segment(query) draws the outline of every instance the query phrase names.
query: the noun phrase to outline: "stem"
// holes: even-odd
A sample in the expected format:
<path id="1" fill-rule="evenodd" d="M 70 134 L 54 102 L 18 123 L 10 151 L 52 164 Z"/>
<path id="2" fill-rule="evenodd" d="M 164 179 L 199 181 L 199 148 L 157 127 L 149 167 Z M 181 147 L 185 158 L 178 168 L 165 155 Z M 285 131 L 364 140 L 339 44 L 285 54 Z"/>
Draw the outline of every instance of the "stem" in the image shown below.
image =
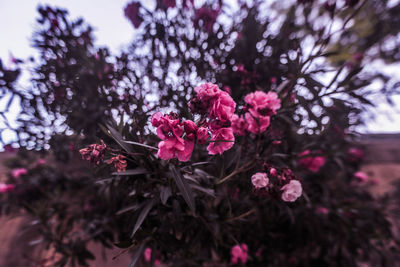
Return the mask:
<path id="1" fill-rule="evenodd" d="M 231 218 L 226 220 L 226 222 L 231 222 L 245 217 L 249 215 L 250 215 L 256 211 L 256 208 L 252 208 L 252 209 L 236 217 Z"/>
<path id="2" fill-rule="evenodd" d="M 232 173 L 216 182 L 215 184 L 218 185 L 222 183 L 223 183 L 228 180 L 232 177 L 241 172 L 247 171 L 250 168 L 252 168 L 252 166 L 255 162 L 257 160 L 253 160 L 249 162 L 241 168 L 232 172 Z"/>

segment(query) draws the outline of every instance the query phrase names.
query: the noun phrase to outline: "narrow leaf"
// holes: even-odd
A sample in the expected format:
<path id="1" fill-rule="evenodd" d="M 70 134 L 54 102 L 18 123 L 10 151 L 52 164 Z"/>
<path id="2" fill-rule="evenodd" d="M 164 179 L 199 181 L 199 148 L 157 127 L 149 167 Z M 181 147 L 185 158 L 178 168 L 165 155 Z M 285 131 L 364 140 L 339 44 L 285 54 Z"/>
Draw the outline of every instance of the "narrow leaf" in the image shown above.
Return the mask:
<path id="1" fill-rule="evenodd" d="M 195 204 L 192 191 L 191 190 L 191 189 L 182 175 L 178 170 L 176 170 L 175 166 L 171 165 L 171 168 L 174 174 L 175 181 L 177 186 L 181 193 L 184 199 L 188 205 L 191 210 L 195 213 Z"/>
<path id="2" fill-rule="evenodd" d="M 125 143 L 122 136 L 118 131 L 111 127 L 112 126 L 107 125 L 107 127 L 113 138 L 120 146 L 128 152 L 133 152 L 130 146 Z"/>
<path id="3" fill-rule="evenodd" d="M 132 169 L 121 172 L 113 172 L 112 175 L 118 175 L 122 176 L 131 175 L 136 175 L 145 174 L 149 173 L 149 171 L 143 168 L 135 168 L 137 169 Z"/>
<path id="4" fill-rule="evenodd" d="M 147 201 L 149 202 L 145 205 L 143 209 L 139 215 L 138 220 L 137 220 L 131 235 L 131 237 L 132 239 L 134 235 L 141 225 L 146 217 L 153 206 L 154 205 L 154 201 L 153 199 L 149 201 Z"/>
<path id="5" fill-rule="evenodd" d="M 164 204 L 165 205 L 168 199 L 171 195 L 171 191 L 170 187 L 162 186 L 164 187 L 161 187 L 160 193 L 160 197 L 162 204 Z"/>
<path id="6" fill-rule="evenodd" d="M 158 150 L 158 148 L 151 146 L 147 145 L 132 141 L 122 141 L 126 143 L 135 145 L 140 146 L 151 149 L 156 150 Z"/>
<path id="7" fill-rule="evenodd" d="M 140 257 L 142 255 L 145 248 L 145 244 L 143 243 L 138 249 L 135 254 L 129 266 L 129 267 L 133 267 L 137 265 L 136 264 Z"/>

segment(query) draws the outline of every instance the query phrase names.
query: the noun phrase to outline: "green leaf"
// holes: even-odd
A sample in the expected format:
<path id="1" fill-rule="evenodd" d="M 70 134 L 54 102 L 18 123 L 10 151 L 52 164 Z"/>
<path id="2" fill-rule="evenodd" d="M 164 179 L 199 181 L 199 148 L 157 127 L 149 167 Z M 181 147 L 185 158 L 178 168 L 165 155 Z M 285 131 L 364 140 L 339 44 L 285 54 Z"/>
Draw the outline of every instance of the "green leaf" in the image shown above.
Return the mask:
<path id="1" fill-rule="evenodd" d="M 149 172 L 149 171 L 143 168 L 140 168 L 139 166 L 139 168 L 127 170 L 122 172 L 113 172 L 112 175 L 118 175 L 122 176 L 133 175 L 148 174 Z"/>
<path id="2" fill-rule="evenodd" d="M 134 267 L 139 259 L 141 255 L 142 255 L 145 248 L 145 244 L 143 242 L 143 245 L 142 243 L 136 252 L 129 266 L 130 267 Z"/>
<path id="3" fill-rule="evenodd" d="M 168 199 L 171 195 L 171 191 L 170 187 L 162 186 L 160 190 L 160 198 L 163 205 L 165 205 Z"/>
<path id="4" fill-rule="evenodd" d="M 116 130 L 109 125 L 107 125 L 107 127 L 110 133 L 112 138 L 124 149 L 128 152 L 132 153 L 133 151 L 132 152 L 131 146 L 127 145 L 123 139 L 122 135 Z"/>
<path id="5" fill-rule="evenodd" d="M 132 141 L 122 141 L 126 143 L 135 145 L 151 149 L 156 150 L 158 150 L 158 148 L 151 146 L 147 145 Z"/>
<path id="6" fill-rule="evenodd" d="M 151 209 L 153 207 L 154 203 L 154 199 L 150 200 L 149 200 L 139 215 L 138 220 L 137 220 L 131 235 L 131 237 L 132 239 L 134 235 L 137 231 L 141 225 Z"/>
<path id="7" fill-rule="evenodd" d="M 191 190 L 185 179 L 182 175 L 175 167 L 176 166 L 171 165 L 172 172 L 173 172 L 176 184 L 182 195 L 184 199 L 188 205 L 191 210 L 195 213 L 195 204 L 192 191 Z"/>

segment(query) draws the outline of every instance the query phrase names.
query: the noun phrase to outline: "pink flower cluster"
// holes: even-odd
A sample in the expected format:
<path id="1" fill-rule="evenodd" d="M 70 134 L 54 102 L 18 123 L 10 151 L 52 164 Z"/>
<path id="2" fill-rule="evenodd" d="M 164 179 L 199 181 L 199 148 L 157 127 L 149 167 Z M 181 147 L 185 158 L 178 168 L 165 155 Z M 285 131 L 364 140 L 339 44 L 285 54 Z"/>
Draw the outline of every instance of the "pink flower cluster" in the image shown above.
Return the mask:
<path id="1" fill-rule="evenodd" d="M 243 265 L 244 264 L 247 262 L 248 256 L 248 247 L 247 245 L 243 243 L 244 244 L 233 246 L 231 250 L 231 263 L 234 264 L 238 264 L 240 261 Z"/>
<path id="2" fill-rule="evenodd" d="M 15 185 L 11 184 L 0 183 L 0 193 L 6 193 L 14 190 L 15 189 Z"/>
<path id="3" fill-rule="evenodd" d="M 311 151 L 310 150 L 306 150 L 297 155 L 300 157 L 299 162 L 299 166 L 308 170 L 314 173 L 318 172 L 321 167 L 325 164 L 326 160 L 326 158 L 322 156 L 306 156 L 310 154 L 311 154 Z M 312 153 L 316 153 L 320 153 L 320 151 L 316 151 Z"/>
<path id="4" fill-rule="evenodd" d="M 195 143 L 204 144 L 209 137 L 209 132 L 211 132 L 211 139 L 207 149 L 211 155 L 220 154 L 229 149 L 234 145 L 234 140 L 233 130 L 231 127 L 231 119 L 235 110 L 236 104 L 229 94 L 219 89 L 218 86 L 211 83 L 205 83 L 195 88 L 196 96 L 191 102 L 191 109 L 195 112 L 201 113 L 202 117 L 197 124 L 190 120 L 182 121 L 178 118 L 176 114 L 171 113 L 167 115 L 163 115 L 160 111 L 152 115 L 151 121 L 152 125 L 157 128 L 157 136 L 162 140 L 158 145 L 159 149 L 158 154 L 159 158 L 166 160 L 173 158 L 177 158 L 181 161 L 188 161 L 193 151 Z"/>
<path id="5" fill-rule="evenodd" d="M 135 28 L 141 27 L 140 26 L 143 21 L 143 20 L 139 14 L 139 9 L 141 5 L 139 2 L 131 2 L 125 7 L 124 12 L 125 16 L 129 19 Z"/>
<path id="6" fill-rule="evenodd" d="M 281 102 L 276 93 L 274 92 L 270 92 L 266 93 L 261 91 L 256 91 L 245 96 L 245 101 L 248 105 L 247 111 L 244 116 L 233 115 L 232 120 L 232 127 L 235 134 L 242 136 L 246 134 L 246 131 L 256 134 L 260 134 L 266 130 L 270 124 L 270 116 L 275 115 L 277 110 L 281 107 Z"/>
<path id="7" fill-rule="evenodd" d="M 101 140 L 101 144 L 91 144 L 89 147 L 81 149 L 79 151 L 82 156 L 83 159 L 86 160 L 90 161 L 96 164 L 97 166 L 103 159 L 103 158 L 106 148 L 106 146 L 103 140 Z"/>
<path id="8" fill-rule="evenodd" d="M 268 172 L 259 172 L 253 175 L 251 178 L 252 183 L 255 189 L 254 193 L 264 196 L 269 195 L 275 196 L 279 196 L 283 201 L 288 202 L 293 202 L 302 195 L 302 187 L 300 181 L 298 181 L 296 176 L 291 170 L 287 168 L 279 169 L 272 167 L 268 164 L 264 164 L 264 169 Z"/>
<path id="9" fill-rule="evenodd" d="M 196 137 L 199 139 L 207 138 L 207 136 L 199 136 L 202 134 L 204 135 L 203 131 L 198 128 L 192 120 L 188 120 L 183 123 L 181 121 L 175 114 L 163 115 L 160 111 L 152 115 L 151 121 L 152 125 L 157 128 L 157 135 L 162 141 L 158 145 L 159 148 L 158 153 L 158 157 L 165 160 L 176 158 L 181 161 L 188 161 L 190 158 L 193 151 Z M 197 134 L 199 130 L 201 134 Z M 184 133 L 185 137 L 183 138 Z"/>

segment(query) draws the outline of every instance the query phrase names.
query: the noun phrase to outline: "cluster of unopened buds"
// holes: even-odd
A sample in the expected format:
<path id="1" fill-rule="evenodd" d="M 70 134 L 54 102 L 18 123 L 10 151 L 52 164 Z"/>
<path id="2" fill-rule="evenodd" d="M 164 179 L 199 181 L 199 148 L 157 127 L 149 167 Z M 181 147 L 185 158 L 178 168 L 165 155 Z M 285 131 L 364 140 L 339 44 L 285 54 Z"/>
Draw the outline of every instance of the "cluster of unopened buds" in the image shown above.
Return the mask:
<path id="1" fill-rule="evenodd" d="M 165 115 L 160 112 L 155 113 L 151 119 L 152 126 L 157 127 L 157 136 L 162 140 L 158 145 L 159 149 L 158 154 L 159 158 L 166 160 L 176 158 L 181 161 L 188 161 L 190 158 L 196 143 L 203 144 L 207 141 L 211 135 L 207 149 L 210 155 L 220 154 L 234 146 L 235 138 L 234 134 L 243 136 L 247 133 L 259 134 L 265 131 L 270 124 L 270 116 L 276 114 L 276 110 L 280 108 L 280 100 L 275 92 L 266 93 L 261 91 L 257 91 L 249 94 L 245 97 L 246 107 L 246 113 L 240 116 L 234 113 L 237 105 L 228 92 L 221 90 L 217 85 L 210 83 L 206 83 L 199 86 L 194 89 L 196 94 L 190 103 L 190 109 L 195 114 L 199 114 L 200 116 L 196 123 L 191 120 L 182 121 L 177 114 L 171 113 Z"/>
<path id="2" fill-rule="evenodd" d="M 91 162 L 95 164 L 95 165 L 99 165 L 103 160 L 107 147 L 103 140 L 100 140 L 101 144 L 92 144 L 90 145 L 86 148 L 80 149 L 79 151 L 83 159 Z M 111 164 L 114 163 L 114 166 L 118 173 L 126 170 L 127 164 L 126 157 L 122 155 L 117 155 L 114 157 L 110 158 L 107 162 L 107 164 Z"/>
<path id="3" fill-rule="evenodd" d="M 261 195 L 279 195 L 282 200 L 286 202 L 293 202 L 297 199 L 302 195 L 302 186 L 296 175 L 288 168 L 276 168 L 272 167 L 267 164 L 264 164 L 264 168 L 267 172 L 260 172 L 256 173 L 251 177 L 251 181 L 255 189 L 254 193 Z"/>

